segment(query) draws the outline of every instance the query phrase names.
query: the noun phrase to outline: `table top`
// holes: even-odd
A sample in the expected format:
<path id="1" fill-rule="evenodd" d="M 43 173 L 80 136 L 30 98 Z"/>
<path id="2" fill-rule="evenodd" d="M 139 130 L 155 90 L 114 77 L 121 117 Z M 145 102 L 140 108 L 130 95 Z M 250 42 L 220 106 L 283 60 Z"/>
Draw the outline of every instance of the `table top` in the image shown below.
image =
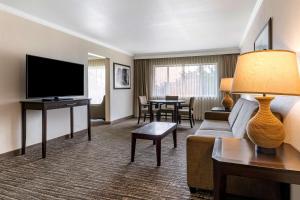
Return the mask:
<path id="1" fill-rule="evenodd" d="M 53 103 L 66 102 L 79 101 L 86 100 L 90 100 L 90 98 L 69 98 L 71 99 L 67 98 L 61 98 L 63 99 L 55 100 L 51 100 L 51 99 L 44 101 L 46 100 L 38 99 L 26 99 L 19 101 L 22 103 Z"/>
<path id="2" fill-rule="evenodd" d="M 151 123 L 150 123 L 137 129 L 132 131 L 132 133 L 138 134 L 153 135 L 158 136 L 163 135 L 163 134 L 172 130 L 176 129 L 177 124 L 176 123 L 162 122 L 153 122 Z"/>
<path id="3" fill-rule="evenodd" d="M 300 153 L 293 147 L 289 144 L 285 143 L 279 147 L 276 151 L 276 155 L 258 154 L 255 149 L 255 145 L 250 141 L 246 139 L 228 138 L 216 138 L 212 158 L 217 161 L 222 163 L 226 163 L 244 165 L 271 169 L 282 170 L 286 170 L 295 172 L 300 173 Z"/>
<path id="4" fill-rule="evenodd" d="M 171 100 L 161 99 L 157 99 L 155 100 L 148 100 L 148 102 L 157 103 L 183 103 L 187 101 L 183 100 Z"/>

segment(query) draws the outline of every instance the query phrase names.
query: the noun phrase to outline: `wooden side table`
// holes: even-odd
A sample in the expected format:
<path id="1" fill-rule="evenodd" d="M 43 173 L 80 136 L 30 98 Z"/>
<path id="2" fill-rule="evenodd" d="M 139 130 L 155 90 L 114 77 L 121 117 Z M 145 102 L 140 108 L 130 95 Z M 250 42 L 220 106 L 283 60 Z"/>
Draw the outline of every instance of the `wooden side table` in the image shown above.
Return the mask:
<path id="1" fill-rule="evenodd" d="M 215 141 L 212 157 L 213 161 L 214 179 L 214 199 L 217 200 L 225 199 L 226 183 L 226 179 L 228 175 L 232 175 L 252 178 L 269 180 L 282 183 L 281 186 L 281 196 L 279 199 L 290 200 L 290 184 L 300 184 L 300 152 L 299 152 L 289 144 L 284 144 L 277 149 L 276 155 L 257 154 L 253 143 L 245 139 L 221 138 L 217 138 Z"/>

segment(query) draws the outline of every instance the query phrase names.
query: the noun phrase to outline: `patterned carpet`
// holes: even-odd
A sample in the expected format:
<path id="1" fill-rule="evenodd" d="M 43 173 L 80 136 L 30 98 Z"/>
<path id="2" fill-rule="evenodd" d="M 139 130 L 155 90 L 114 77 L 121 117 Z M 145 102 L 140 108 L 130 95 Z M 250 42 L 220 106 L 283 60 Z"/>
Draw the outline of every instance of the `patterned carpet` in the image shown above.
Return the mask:
<path id="1" fill-rule="evenodd" d="M 61 138 L 48 142 L 47 159 L 41 159 L 41 145 L 35 146 L 28 151 L 25 156 L 21 156 L 1 158 L 0 173 L 0 199 L 38 199 L 36 200 L 45 199 L 57 200 L 66 199 L 212 199 L 211 194 L 207 193 L 198 193 L 191 196 L 186 183 L 186 174 L 185 139 L 187 135 L 193 133 L 195 129 L 190 129 L 187 123 L 179 127 L 178 132 L 178 147 L 174 150 L 171 135 L 162 140 L 162 167 L 156 167 L 155 146 L 153 146 L 151 141 L 137 140 L 135 163 L 130 163 L 130 131 L 137 128 L 136 120 L 131 119 L 115 125 L 104 125 L 92 128 L 92 141 L 88 143 L 86 135 L 79 134 L 75 135 L 74 139 L 65 139 Z"/>

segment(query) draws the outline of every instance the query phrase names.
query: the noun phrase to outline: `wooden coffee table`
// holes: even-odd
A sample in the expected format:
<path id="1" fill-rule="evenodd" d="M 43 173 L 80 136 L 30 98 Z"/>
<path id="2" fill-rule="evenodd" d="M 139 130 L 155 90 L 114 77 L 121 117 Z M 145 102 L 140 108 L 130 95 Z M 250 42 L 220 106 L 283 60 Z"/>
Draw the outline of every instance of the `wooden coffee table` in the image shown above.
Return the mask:
<path id="1" fill-rule="evenodd" d="M 156 146 L 157 166 L 161 166 L 161 140 L 169 134 L 173 132 L 173 136 L 174 148 L 178 147 L 177 146 L 177 134 L 176 136 L 177 125 L 176 123 L 160 122 L 153 122 L 144 126 L 133 131 L 132 130 L 132 135 L 131 156 L 131 162 L 134 162 L 135 152 L 136 143 L 136 139 L 138 139 L 153 140 L 153 144 L 157 145 Z"/>

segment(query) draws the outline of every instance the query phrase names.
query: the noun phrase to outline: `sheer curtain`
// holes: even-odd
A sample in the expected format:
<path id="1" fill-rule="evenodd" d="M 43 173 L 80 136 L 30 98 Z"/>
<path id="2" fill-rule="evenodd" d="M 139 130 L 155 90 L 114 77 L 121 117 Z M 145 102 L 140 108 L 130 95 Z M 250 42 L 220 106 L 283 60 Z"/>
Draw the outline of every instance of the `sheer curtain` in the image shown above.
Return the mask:
<path id="1" fill-rule="evenodd" d="M 154 79 L 152 87 L 152 97 L 164 97 L 168 95 L 174 95 L 182 97 L 192 97 L 190 96 L 198 97 L 212 97 L 214 98 L 218 96 L 218 82 L 217 63 L 210 64 L 186 64 L 176 65 L 154 65 L 153 71 L 153 75 Z"/>
<path id="2" fill-rule="evenodd" d="M 187 100 L 191 97 L 196 97 L 195 106 L 195 113 L 196 119 L 201 119 L 204 111 L 209 109 L 214 106 L 218 105 L 219 101 L 218 84 L 218 72 L 217 63 L 208 63 L 206 64 L 188 64 L 166 65 L 154 65 L 152 69 L 153 69 L 153 73 L 152 94 L 151 93 L 152 98 L 163 98 L 168 95 L 174 95 Z"/>
<path id="3" fill-rule="evenodd" d="M 90 99 L 91 97 L 91 104 L 100 104 L 102 101 L 103 97 L 105 94 L 105 60 L 101 59 L 96 59 L 94 60 L 89 60 L 88 63 L 88 95 Z"/>

